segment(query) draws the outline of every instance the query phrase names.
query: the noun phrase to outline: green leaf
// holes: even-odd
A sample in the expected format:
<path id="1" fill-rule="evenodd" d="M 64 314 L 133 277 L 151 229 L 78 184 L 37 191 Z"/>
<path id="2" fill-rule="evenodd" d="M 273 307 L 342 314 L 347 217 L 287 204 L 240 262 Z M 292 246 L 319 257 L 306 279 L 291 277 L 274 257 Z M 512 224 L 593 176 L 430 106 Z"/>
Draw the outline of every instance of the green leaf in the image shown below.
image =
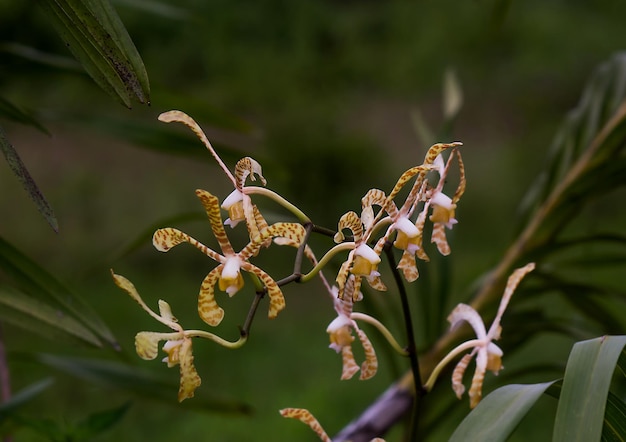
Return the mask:
<path id="1" fill-rule="evenodd" d="M 10 416 L 13 412 L 51 386 L 53 382 L 53 378 L 46 378 L 28 386 L 18 392 L 11 397 L 9 401 L 0 404 L 0 423 L 1 423 Z"/>
<path id="2" fill-rule="evenodd" d="M 22 161 L 18 154 L 8 140 L 2 128 L 0 126 L 0 147 L 6 159 L 7 163 L 35 204 L 38 210 L 55 232 L 58 232 L 58 222 L 50 205 L 41 192 Z"/>
<path id="3" fill-rule="evenodd" d="M 80 64 L 74 59 L 68 56 L 63 56 L 52 53 L 44 52 L 36 48 L 18 43 L 10 42 L 0 43 L 0 51 L 4 52 L 31 62 L 37 63 L 44 66 L 75 72 L 84 72 Z"/>
<path id="4" fill-rule="evenodd" d="M 132 100 L 137 100 L 141 103 L 149 103 L 149 83 L 143 62 L 119 17 L 108 0 L 40 0 L 39 3 L 70 50 L 97 84 L 108 93 L 130 108 Z"/>
<path id="5" fill-rule="evenodd" d="M 86 327 L 115 348 L 119 347 L 114 336 L 108 327 L 93 309 L 80 298 L 74 294 L 45 270 L 10 244 L 0 237 L 0 267 L 7 276 L 12 277 L 16 284 L 25 292 L 37 297 L 49 305 L 57 304 L 69 313 Z"/>
<path id="6" fill-rule="evenodd" d="M 95 437 L 109 429 L 117 423 L 123 418 L 130 407 L 132 403 L 128 402 L 121 406 L 92 414 L 82 421 L 77 424 L 73 434 L 75 438 L 80 441 L 90 441 Z"/>
<path id="7" fill-rule="evenodd" d="M 608 392 L 612 376 L 619 357 L 626 343 L 626 336 L 606 336 L 591 340 L 580 342 L 574 345 L 567 364 L 557 411 L 553 435 L 553 441 L 558 442 L 563 441 L 572 442 L 579 441 L 583 442 L 600 440 L 603 425 Z"/>
<path id="8" fill-rule="evenodd" d="M 611 442 L 622 442 L 626 441 L 626 403 L 621 399 L 611 392 L 608 393 L 604 423 L 602 430 L 602 441 Z"/>
<path id="9" fill-rule="evenodd" d="M 101 346 L 100 340 L 87 328 L 75 319 L 61 311 L 29 296 L 29 295 L 5 288 L 0 288 L 0 303 L 2 310 L 0 313 L 0 317 L 7 319 L 17 326 L 36 333 L 39 332 L 38 328 L 40 323 L 50 326 L 92 345 L 97 346 Z M 11 321 L 12 310 L 22 314 L 34 320 L 35 321 Z"/>
<path id="10" fill-rule="evenodd" d="M 494 391 L 481 400 L 477 407 L 465 418 L 457 428 L 450 439 L 450 442 L 490 442 L 505 441 L 539 398 L 554 381 L 545 383 L 525 385 L 513 384 L 502 387 Z"/>
<path id="11" fill-rule="evenodd" d="M 35 128 L 48 135 L 51 133 L 36 119 L 29 113 L 26 112 L 19 108 L 9 101 L 0 96 L 0 115 L 11 120 L 22 124 L 31 126 Z"/>
<path id="12" fill-rule="evenodd" d="M 106 360 L 63 357 L 49 354 L 39 354 L 31 356 L 37 361 L 77 377 L 109 387 L 119 388 L 145 398 L 155 399 L 169 403 L 178 403 L 176 400 L 178 392 L 178 370 L 172 371 L 171 376 L 164 378 L 131 365 L 121 364 Z M 234 400 L 227 400 L 209 397 L 198 392 L 193 400 L 186 401 L 180 405 L 195 409 L 230 414 L 247 414 L 251 413 L 250 405 Z"/>

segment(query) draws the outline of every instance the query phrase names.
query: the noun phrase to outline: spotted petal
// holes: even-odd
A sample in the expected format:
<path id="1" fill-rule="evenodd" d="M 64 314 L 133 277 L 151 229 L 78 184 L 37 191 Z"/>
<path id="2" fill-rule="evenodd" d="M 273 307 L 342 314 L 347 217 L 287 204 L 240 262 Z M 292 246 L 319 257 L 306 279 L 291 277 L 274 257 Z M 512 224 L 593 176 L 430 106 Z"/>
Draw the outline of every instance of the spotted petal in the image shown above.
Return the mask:
<path id="1" fill-rule="evenodd" d="M 326 433 L 320 424 L 317 420 L 309 411 L 305 409 L 295 408 L 286 408 L 279 411 L 282 416 L 288 418 L 294 418 L 299 420 L 304 423 L 312 429 L 318 436 L 323 442 L 332 442 L 330 437 Z"/>
<path id="2" fill-rule="evenodd" d="M 365 355 L 365 360 L 361 366 L 361 371 L 360 380 L 366 380 L 372 378 L 376 374 L 378 366 L 378 362 L 374 348 L 366 334 L 362 330 L 358 329 L 356 331 L 359 338 L 364 349 Z"/>
<path id="3" fill-rule="evenodd" d="M 135 337 L 135 348 L 139 357 L 145 360 L 152 360 L 156 358 L 158 354 L 158 346 L 161 340 L 171 339 L 172 334 L 170 333 L 144 332 L 139 332 Z"/>
<path id="4" fill-rule="evenodd" d="M 277 316 L 286 306 L 285 299 L 279 286 L 273 278 L 261 269 L 248 262 L 243 262 L 241 268 L 246 271 L 254 274 L 259 277 L 266 288 L 270 302 L 268 314 L 268 319 L 275 319 Z"/>
<path id="5" fill-rule="evenodd" d="M 219 265 L 206 276 L 202 282 L 198 299 L 198 312 L 201 319 L 208 324 L 212 326 L 216 326 L 220 324 L 224 316 L 224 311 L 216 302 L 214 294 L 214 289 L 223 268 L 223 265 Z"/>
<path id="6" fill-rule="evenodd" d="M 227 256 L 235 253 L 225 231 L 221 214 L 219 202 L 218 198 L 205 190 L 197 189 L 196 191 L 196 195 L 201 202 L 207 214 L 214 235 L 218 242 L 223 253 Z"/>
<path id="7" fill-rule="evenodd" d="M 348 345 L 341 348 L 342 358 L 342 371 L 341 380 L 349 380 L 359 371 L 359 367 L 355 360 L 352 350 L 351 346 Z"/>
<path id="8" fill-rule="evenodd" d="M 201 384 L 201 379 L 197 372 L 193 363 L 194 357 L 192 353 L 192 340 L 188 338 L 183 341 L 179 351 L 180 375 L 180 385 L 178 395 L 179 402 L 194 396 L 195 391 Z"/>

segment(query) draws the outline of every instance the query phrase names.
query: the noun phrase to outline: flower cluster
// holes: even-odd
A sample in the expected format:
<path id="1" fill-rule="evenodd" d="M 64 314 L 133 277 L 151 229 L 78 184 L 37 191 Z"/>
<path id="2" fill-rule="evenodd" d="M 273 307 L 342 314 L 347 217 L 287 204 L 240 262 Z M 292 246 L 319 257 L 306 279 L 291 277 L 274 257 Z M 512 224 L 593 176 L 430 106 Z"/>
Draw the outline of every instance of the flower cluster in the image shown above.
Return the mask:
<path id="1" fill-rule="evenodd" d="M 378 361 L 373 345 L 358 323 L 365 322 L 375 327 L 396 351 L 405 356 L 412 352 L 400 346 L 386 327 L 372 316 L 354 311 L 355 304 L 363 299 L 363 279 L 374 290 L 387 291 L 380 269 L 383 252 L 393 260 L 394 247 L 401 258 L 392 267 L 399 280 L 414 281 L 419 277 L 418 261 L 430 261 L 423 241 L 427 236 L 442 256 L 451 252 L 445 232 L 457 224 L 456 210 L 466 186 L 464 165 L 459 150 L 461 142 L 434 144 L 427 152 L 423 162 L 405 171 L 388 193 L 379 189 L 371 189 L 362 197 L 360 214 L 350 210 L 339 219 L 336 232 L 321 228 L 299 209 L 281 196 L 265 187 L 267 183 L 259 163 L 248 157 L 238 160 L 232 174 L 217 154 L 202 130 L 192 118 L 180 111 L 169 111 L 158 117 L 162 122 L 181 122 L 196 134 L 216 160 L 235 189 L 222 200 L 204 189 L 195 191 L 206 213 L 220 251 L 214 250 L 179 229 L 171 227 L 160 228 L 153 234 L 153 246 L 163 253 L 182 243 L 190 244 L 217 263 L 207 274 L 201 284 L 198 296 L 198 314 L 205 323 L 214 328 L 222 322 L 225 312 L 216 299 L 216 287 L 231 297 L 243 290 L 246 278 L 252 280 L 256 295 L 238 341 L 231 342 L 203 330 L 185 330 L 174 317 L 166 301 L 159 301 L 159 315 L 149 308 L 126 278 L 114 274 L 115 283 L 133 297 L 146 312 L 174 332 L 139 332 L 135 338 L 136 351 L 141 358 L 154 359 L 157 355 L 159 342 L 166 341 L 162 348 L 168 367 L 180 366 L 180 382 L 179 401 L 191 397 L 201 382 L 193 363 L 192 338 L 205 338 L 232 349 L 244 345 L 259 301 L 266 295 L 269 300 L 268 317 L 273 320 L 287 306 L 281 287 L 293 281 L 305 282 L 316 276 L 320 277 L 337 315 L 326 328 L 330 341 L 330 348 L 341 354 L 342 366 L 341 379 L 350 379 L 360 370 L 360 380 L 369 379 L 377 373 Z M 479 401 L 486 369 L 498 373 L 502 351 L 492 341 L 500 337 L 500 319 L 515 287 L 526 273 L 533 268 L 530 264 L 512 275 L 496 319 L 488 332 L 474 308 L 462 303 L 448 317 L 453 327 L 466 320 L 474 329 L 478 338 L 458 346 L 442 361 L 444 365 L 463 351 L 472 349 L 458 364 L 452 376 L 454 390 L 459 398 L 464 391 L 462 377 L 471 359 L 475 357 L 477 366 L 469 393 L 472 408 Z M 261 252 L 274 244 L 297 248 L 294 273 L 278 281 L 253 261 Z M 269 224 L 253 201 L 255 195 L 263 195 L 288 210 L 298 220 Z M 313 232 L 332 236 L 336 244 L 318 260 L 307 240 Z M 330 440 L 317 421 L 306 409 L 281 409 L 282 416 L 297 418 L 308 424 L 324 440 Z M 237 253 L 228 237 L 225 226 L 235 229 L 244 224 L 250 241 Z M 345 256 L 334 279 L 334 284 L 329 283 L 322 271 L 339 253 Z M 365 359 L 360 365 L 356 363 L 352 345 L 358 339 Z M 302 271 L 302 261 L 306 256 L 313 266 L 307 274 Z M 449 181 L 458 182 L 452 193 L 445 187 Z M 247 185 L 248 180 L 259 180 L 263 186 Z M 229 215 L 225 221 L 222 216 L 222 209 Z M 433 374 L 435 378 L 442 368 L 438 367 Z M 425 387 L 432 387 L 433 377 Z"/>

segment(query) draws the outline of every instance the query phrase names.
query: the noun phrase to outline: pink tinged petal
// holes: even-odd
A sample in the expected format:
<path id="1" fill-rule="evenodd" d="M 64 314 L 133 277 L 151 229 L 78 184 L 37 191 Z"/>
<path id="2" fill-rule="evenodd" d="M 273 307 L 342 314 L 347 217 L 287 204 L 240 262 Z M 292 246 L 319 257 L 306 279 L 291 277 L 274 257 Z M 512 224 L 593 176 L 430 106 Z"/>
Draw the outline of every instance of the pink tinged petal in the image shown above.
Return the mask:
<path id="1" fill-rule="evenodd" d="M 387 288 L 380 277 L 381 276 L 375 275 L 377 276 L 371 276 L 366 278 L 370 286 L 374 289 L 378 291 L 387 291 Z"/>
<path id="2" fill-rule="evenodd" d="M 212 326 L 218 326 L 224 317 L 224 310 L 218 306 L 214 296 L 214 288 L 219 278 L 223 265 L 220 265 L 210 272 L 204 279 L 201 285 L 198 301 L 198 312 L 201 319 L 208 324 Z"/>
<path id="3" fill-rule="evenodd" d="M 366 380 L 371 378 L 377 373 L 378 363 L 375 351 L 370 341 L 366 335 L 362 330 L 358 329 L 356 331 L 359 338 L 364 349 L 365 355 L 365 361 L 362 363 L 361 368 L 360 380 Z"/>
<path id="4" fill-rule="evenodd" d="M 530 263 L 522 267 L 517 269 L 509 276 L 506 287 L 495 318 L 490 328 L 489 334 L 495 340 L 495 335 L 500 335 L 500 321 L 516 288 L 527 273 L 531 272 L 535 267 L 535 263 Z"/>
<path id="5" fill-rule="evenodd" d="M 499 371 L 503 368 L 502 364 L 502 360 L 503 352 L 495 343 L 489 342 L 487 349 L 487 362 L 486 369 L 492 371 L 496 375 L 498 375 Z"/>
<path id="6" fill-rule="evenodd" d="M 351 348 L 350 346 L 346 346 L 342 348 L 342 371 L 341 380 L 349 380 L 359 371 L 359 367 L 356 362 Z"/>
<path id="7" fill-rule="evenodd" d="M 464 374 L 473 356 L 473 353 L 469 353 L 464 355 L 462 359 L 458 362 L 452 374 L 452 387 L 458 399 L 462 399 L 461 398 L 465 390 L 465 387 L 462 382 Z"/>
<path id="8" fill-rule="evenodd" d="M 471 325 L 478 339 L 481 340 L 486 341 L 487 335 L 482 319 L 476 310 L 469 305 L 461 303 L 456 306 L 455 308 L 447 318 L 451 325 L 450 328 L 452 330 L 456 329 L 464 321 Z"/>
<path id="9" fill-rule="evenodd" d="M 345 347 L 351 345 L 354 340 L 354 338 L 351 333 L 350 328 L 352 325 L 352 321 L 347 316 L 339 315 L 329 325 L 326 330 L 329 335 L 330 343 L 329 347 L 339 353 Z"/>
<path id="10" fill-rule="evenodd" d="M 193 363 L 194 358 L 192 352 L 192 343 L 191 339 L 185 339 L 179 350 L 180 370 L 180 386 L 178 394 L 178 400 L 181 402 L 186 399 L 194 396 L 194 392 L 201 384 L 201 379 L 197 372 Z"/>
<path id="11" fill-rule="evenodd" d="M 470 403 L 470 408 L 474 408 L 480 401 L 482 397 L 482 388 L 486 371 L 487 365 L 487 355 L 486 348 L 482 348 L 478 350 L 476 358 L 476 367 L 475 371 L 469 391 Z"/>
<path id="12" fill-rule="evenodd" d="M 221 208 L 228 211 L 229 217 L 223 224 L 228 225 L 233 228 L 241 221 L 246 220 L 243 202 L 243 194 L 239 190 L 235 189 L 222 203 Z"/>
<path id="13" fill-rule="evenodd" d="M 311 428 L 318 436 L 323 442 L 332 442 L 330 438 L 323 429 L 317 420 L 309 411 L 305 409 L 295 408 L 287 408 L 279 410 L 279 412 L 283 417 L 288 418 L 293 418 L 299 420 Z"/>

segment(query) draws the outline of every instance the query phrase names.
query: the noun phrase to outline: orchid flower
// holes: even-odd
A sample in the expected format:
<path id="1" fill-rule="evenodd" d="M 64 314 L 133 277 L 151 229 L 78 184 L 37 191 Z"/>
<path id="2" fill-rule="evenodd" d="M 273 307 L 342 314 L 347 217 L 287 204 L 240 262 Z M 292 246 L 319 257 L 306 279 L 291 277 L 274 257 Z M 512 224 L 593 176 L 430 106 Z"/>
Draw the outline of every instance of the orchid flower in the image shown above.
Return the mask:
<path id="1" fill-rule="evenodd" d="M 360 365 L 361 372 L 360 379 L 363 380 L 369 379 L 376 374 L 378 366 L 377 358 L 373 347 L 368 337 L 358 326 L 356 322 L 352 317 L 353 299 L 360 296 L 351 292 L 356 289 L 355 284 L 356 276 L 350 275 L 346 284 L 346 296 L 341 300 L 337 295 L 339 290 L 335 287 L 332 288 L 333 301 L 335 310 L 338 315 L 328 326 L 326 331 L 329 335 L 331 343 L 329 347 L 337 352 L 342 354 L 342 371 L 341 380 L 351 379 L 359 369 L 354 357 L 352 350 L 352 343 L 355 339 L 351 330 L 355 331 L 363 347 L 365 354 L 365 361 Z"/>
<path id="2" fill-rule="evenodd" d="M 203 131 L 193 118 L 181 111 L 174 110 L 160 114 L 158 119 L 163 122 L 179 122 L 190 128 L 204 144 L 233 184 L 235 188 L 231 194 L 225 198 L 221 207 L 228 212 L 230 217 L 224 222 L 233 228 L 241 221 L 245 221 L 249 231 L 250 239 L 257 237 L 262 229 L 268 225 L 256 207 L 252 202 L 250 196 L 246 194 L 244 186 L 248 177 L 254 182 L 257 176 L 262 184 L 266 186 L 266 181 L 262 174 L 262 169 L 259 163 L 250 157 L 245 157 L 238 161 L 235 167 L 235 174 L 233 175 L 223 162 L 214 149 Z M 269 246 L 270 238 L 269 242 L 265 241 L 264 246 Z"/>
<path id="3" fill-rule="evenodd" d="M 293 418 L 299 420 L 308 426 L 317 434 L 321 441 L 326 442 L 332 442 L 332 441 L 316 418 L 306 409 L 298 408 L 287 408 L 279 410 L 279 413 L 286 418 Z M 386 442 L 381 438 L 374 438 L 369 442 Z"/>
<path id="4" fill-rule="evenodd" d="M 220 263 L 203 280 L 199 294 L 198 305 L 198 311 L 201 318 L 209 325 L 216 326 L 222 321 L 224 314 L 223 309 L 217 305 L 214 294 L 215 283 L 231 297 L 243 287 L 244 283 L 241 270 L 252 273 L 258 277 L 267 289 L 270 301 L 268 317 L 273 320 L 285 306 L 285 302 L 282 292 L 274 279 L 265 272 L 248 261 L 250 257 L 255 256 L 265 241 L 274 237 L 283 237 L 289 239 L 291 244 L 301 244 L 305 236 L 305 228 L 299 224 L 293 223 L 277 223 L 263 228 L 239 253 L 235 252 L 226 234 L 222 220 L 218 198 L 204 190 L 196 190 L 196 194 L 202 203 L 209 218 L 213 233 L 219 244 L 222 254 L 214 251 L 195 239 L 175 228 L 163 228 L 156 231 L 153 237 L 153 244 L 158 251 L 167 252 L 173 247 L 183 242 L 189 243 L 211 258 Z"/>
<path id="5" fill-rule="evenodd" d="M 362 199 L 363 214 L 362 218 L 365 225 L 376 223 L 380 225 L 387 223 L 391 224 L 384 235 L 379 240 L 374 249 L 381 248 L 393 232 L 397 232 L 393 245 L 404 251 L 397 268 L 402 270 L 407 281 L 412 282 L 417 279 L 419 275 L 416 263 L 416 257 L 426 261 L 430 260 L 422 246 L 422 234 L 429 206 L 433 205 L 435 213 L 429 218 L 436 223 L 443 221 L 450 228 L 457 221 L 450 217 L 444 219 L 444 208 L 453 218 L 455 205 L 445 200 L 446 196 L 439 192 L 435 193 L 434 197 L 426 197 L 433 194 L 428 189 L 428 182 L 426 178 L 429 171 L 437 171 L 439 176 L 438 188 L 442 187 L 447 173 L 448 167 L 443 161 L 441 153 L 450 148 L 454 148 L 452 158 L 461 142 L 445 143 L 434 144 L 428 151 L 422 165 L 413 167 L 403 173 L 388 196 L 380 189 L 371 189 Z M 402 206 L 398 208 L 394 199 L 406 184 L 414 177 L 415 180 Z M 419 202 L 425 202 L 424 206 L 418 215 L 416 222 L 410 219 Z M 373 205 L 381 206 L 382 210 L 374 217 Z M 388 218 L 379 220 L 383 212 L 387 212 Z M 458 200 L 463 193 L 458 191 L 455 196 Z M 463 190 L 465 185 L 464 175 L 462 172 L 462 184 Z M 457 151 L 461 167 L 460 156 Z M 445 233 L 443 238 L 445 242 Z"/>
<path id="6" fill-rule="evenodd" d="M 146 360 L 152 360 L 156 358 L 158 353 L 158 346 L 161 341 L 166 341 L 162 349 L 167 355 L 163 360 L 169 368 L 179 365 L 180 369 L 180 383 L 178 395 L 178 400 L 182 402 L 185 399 L 193 397 L 196 389 L 202 383 L 193 363 L 192 342 L 191 335 L 185 331 L 172 314 L 169 304 L 163 300 L 159 300 L 159 314 L 150 309 L 141 298 L 134 285 L 125 277 L 112 273 L 116 285 L 127 292 L 142 308 L 158 321 L 172 329 L 174 333 L 140 332 L 135 336 L 135 345 L 138 356 Z"/>
<path id="7" fill-rule="evenodd" d="M 381 261 L 380 256 L 383 247 L 373 249 L 366 243 L 372 231 L 372 226 L 368 226 L 364 232 L 362 219 L 353 211 L 349 211 L 340 218 L 338 225 L 338 231 L 334 238 L 335 242 L 340 243 L 345 239 L 343 232 L 344 228 L 351 230 L 354 240 L 353 247 L 350 251 L 346 260 L 341 266 L 336 279 L 338 290 L 337 297 L 343 300 L 344 296 L 345 286 L 350 275 L 354 275 L 354 286 L 353 295 L 357 296 L 360 292 L 362 277 L 365 277 L 374 290 L 385 291 L 386 287 L 380 278 L 380 274 L 376 268 Z M 359 300 L 355 296 L 354 301 Z"/>
<path id="8" fill-rule="evenodd" d="M 459 399 L 460 399 L 465 390 L 462 380 L 464 374 L 472 358 L 476 357 L 476 367 L 469 391 L 470 407 L 474 408 L 481 400 L 483 382 L 487 369 L 496 374 L 503 368 L 501 359 L 503 355 L 502 349 L 492 342 L 500 338 L 502 329 L 500 323 L 501 319 L 516 288 L 524 276 L 535 268 L 535 263 L 530 263 L 525 266 L 517 269 L 510 275 L 494 321 L 488 331 L 478 312 L 470 306 L 465 304 L 459 304 L 448 317 L 452 331 L 465 321 L 472 327 L 476 335 L 476 339 L 468 341 L 458 346 L 449 353 L 435 368 L 424 388 L 428 390 L 433 386 L 438 374 L 448 362 L 464 351 L 471 348 L 471 352 L 466 354 L 457 364 L 452 375 L 452 387 Z"/>

